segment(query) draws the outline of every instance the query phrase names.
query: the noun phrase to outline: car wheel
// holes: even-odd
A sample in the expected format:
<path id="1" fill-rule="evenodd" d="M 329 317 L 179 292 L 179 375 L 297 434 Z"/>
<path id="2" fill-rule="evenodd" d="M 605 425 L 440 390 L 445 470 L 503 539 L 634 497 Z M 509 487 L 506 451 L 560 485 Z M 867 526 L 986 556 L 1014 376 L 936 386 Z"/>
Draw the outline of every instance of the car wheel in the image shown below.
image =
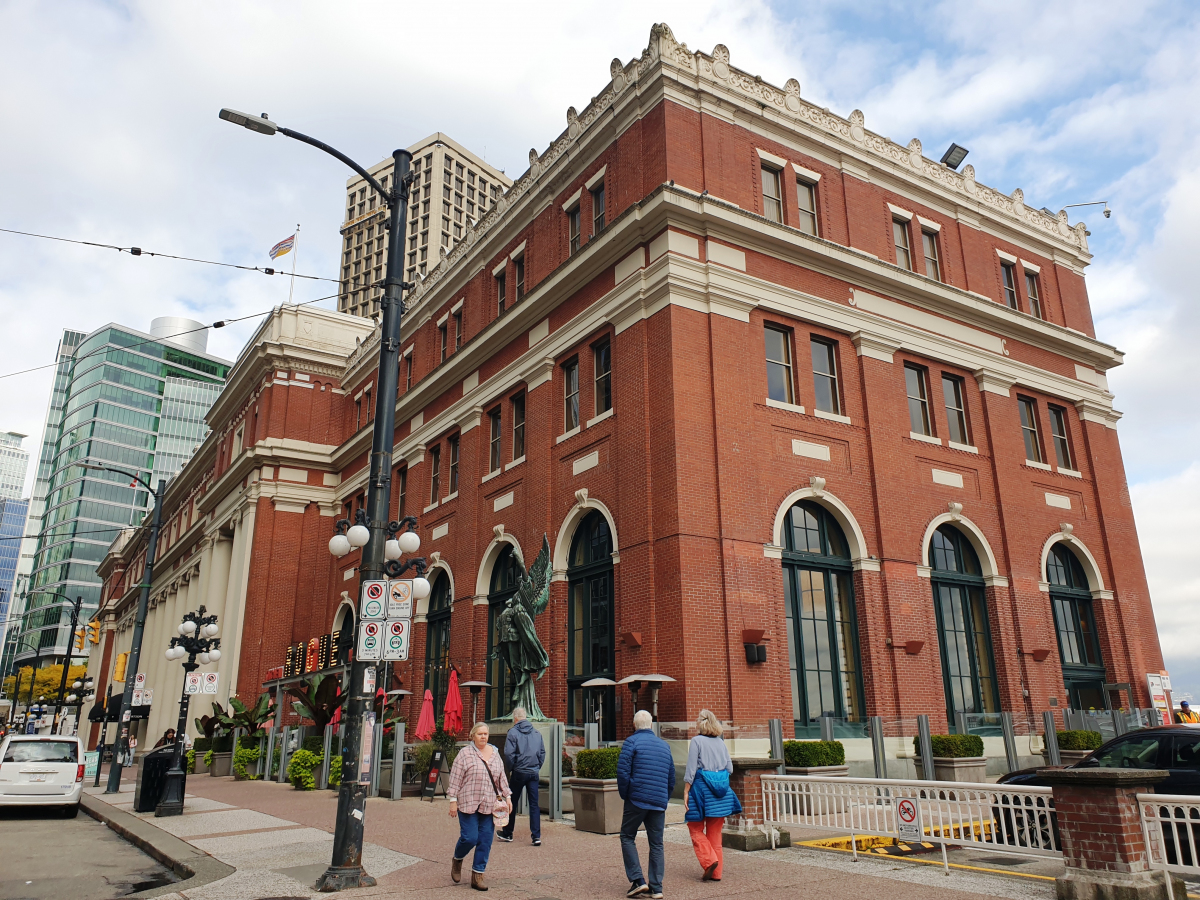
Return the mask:
<path id="1" fill-rule="evenodd" d="M 80 803 L 76 803 L 70 805 L 64 806 L 62 812 L 63 818 L 72 819 L 77 817 L 80 809 Z"/>

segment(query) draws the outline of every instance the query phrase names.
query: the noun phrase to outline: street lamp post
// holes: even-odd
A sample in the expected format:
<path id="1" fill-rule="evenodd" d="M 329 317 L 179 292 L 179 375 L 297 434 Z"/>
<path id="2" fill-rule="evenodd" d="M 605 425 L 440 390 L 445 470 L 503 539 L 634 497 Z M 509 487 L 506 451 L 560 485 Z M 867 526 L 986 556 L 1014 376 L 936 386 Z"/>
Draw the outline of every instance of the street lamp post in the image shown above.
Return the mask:
<path id="1" fill-rule="evenodd" d="M 151 528 L 147 547 L 145 568 L 140 585 L 140 593 L 126 672 L 126 678 L 119 708 L 118 731 L 114 743 L 105 794 L 119 793 L 122 767 L 117 763 L 128 751 L 128 745 L 133 691 L 139 664 L 158 539 L 161 523 L 162 503 L 166 482 L 163 478 L 158 481 L 157 488 L 153 488 L 136 474 L 123 469 L 88 463 L 81 463 L 82 468 L 101 471 L 108 471 L 128 476 L 145 487 L 155 497 Z"/>
<path id="2" fill-rule="evenodd" d="M 389 233 L 386 275 L 381 306 L 382 315 L 376 401 L 365 518 L 350 528 L 366 531 L 359 576 L 363 581 L 383 578 L 385 571 L 385 544 L 388 538 L 391 470 L 403 306 L 402 292 L 413 287 L 402 279 L 407 206 L 412 178 L 409 169 L 412 155 L 404 149 L 395 150 L 391 190 L 386 189 L 363 167 L 325 143 L 276 124 L 265 115 L 257 117 L 222 108 L 220 118 L 267 136 L 278 133 L 311 145 L 339 159 L 361 176 L 378 194 L 390 210 L 387 222 Z M 318 889 L 327 892 L 375 884 L 375 879 L 366 874 L 361 864 L 367 783 L 359 771 L 364 726 L 374 701 L 374 685 L 367 682 L 370 665 L 355 656 L 351 670 L 343 760 L 343 776 L 340 784 L 332 863 L 318 882 Z M 406 541 L 409 534 L 419 547 L 419 537 L 411 530 L 400 537 Z"/>
<path id="3" fill-rule="evenodd" d="M 77 706 L 76 725 L 76 732 L 78 735 L 78 725 L 82 718 L 82 711 L 84 703 L 94 695 L 93 687 L 94 683 L 92 677 L 88 677 L 83 680 L 77 679 L 72 683 L 72 693 L 66 697 L 65 706 Z M 58 733 L 62 734 L 62 720 L 60 720 Z"/>
<path id="4" fill-rule="evenodd" d="M 178 628 L 179 636 L 172 637 L 169 648 L 164 652 L 168 660 L 179 660 L 186 656 L 188 660 L 182 665 L 185 672 L 184 687 L 181 695 L 179 720 L 175 734 L 174 752 L 163 795 L 155 810 L 155 817 L 182 815 L 184 803 L 184 773 L 182 767 L 183 750 L 190 696 L 188 691 L 187 676 L 201 665 L 221 659 L 220 639 L 216 637 L 219 631 L 216 614 L 206 615 L 206 609 L 202 604 L 197 612 L 187 612 Z"/>
<path id="5" fill-rule="evenodd" d="M 78 595 L 72 606 L 71 619 L 71 625 L 58 696 L 56 698 L 55 716 L 57 720 L 61 709 L 66 688 L 70 664 L 73 657 L 73 645 L 78 624 L 78 619 L 82 603 L 83 597 Z M 61 733 L 61 720 L 57 727 L 57 733 Z M 64 596 L 60 594 L 56 596 Z"/>

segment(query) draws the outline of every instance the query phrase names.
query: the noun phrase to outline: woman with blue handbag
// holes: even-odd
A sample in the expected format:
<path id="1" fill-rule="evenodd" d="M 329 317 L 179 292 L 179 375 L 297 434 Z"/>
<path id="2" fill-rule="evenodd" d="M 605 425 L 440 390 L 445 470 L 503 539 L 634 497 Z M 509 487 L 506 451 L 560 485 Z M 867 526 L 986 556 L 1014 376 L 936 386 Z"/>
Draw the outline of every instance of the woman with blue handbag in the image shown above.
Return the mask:
<path id="1" fill-rule="evenodd" d="M 726 817 L 742 812 L 741 804 L 730 786 L 729 777 L 733 770 L 733 764 L 723 740 L 721 723 L 709 709 L 702 709 L 697 718 L 697 735 L 691 740 L 684 780 L 685 816 L 696 856 L 704 871 L 703 880 L 721 880 L 723 863 L 722 833 Z"/>

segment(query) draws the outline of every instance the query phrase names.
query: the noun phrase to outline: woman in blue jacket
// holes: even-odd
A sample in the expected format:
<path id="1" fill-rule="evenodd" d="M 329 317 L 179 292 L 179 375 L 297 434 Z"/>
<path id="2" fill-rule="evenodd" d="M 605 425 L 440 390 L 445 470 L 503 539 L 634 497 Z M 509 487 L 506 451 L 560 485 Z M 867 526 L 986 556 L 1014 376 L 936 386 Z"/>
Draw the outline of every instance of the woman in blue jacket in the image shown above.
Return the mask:
<path id="1" fill-rule="evenodd" d="M 741 813 L 741 804 L 730 786 L 729 777 L 733 770 L 732 760 L 721 737 L 723 727 L 713 712 L 703 708 L 697 718 L 697 734 L 690 743 L 685 777 L 684 797 L 687 822 L 695 853 L 704 872 L 702 880 L 721 880 L 723 863 L 722 833 L 726 817 Z"/>

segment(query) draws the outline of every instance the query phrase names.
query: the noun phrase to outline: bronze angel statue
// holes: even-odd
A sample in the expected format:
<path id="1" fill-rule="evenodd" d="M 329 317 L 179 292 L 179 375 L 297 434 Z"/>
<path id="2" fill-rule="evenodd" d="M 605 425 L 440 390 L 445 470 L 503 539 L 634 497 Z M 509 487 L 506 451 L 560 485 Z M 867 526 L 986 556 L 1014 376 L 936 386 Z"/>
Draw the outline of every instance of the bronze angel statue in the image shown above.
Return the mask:
<path id="1" fill-rule="evenodd" d="M 535 680 L 545 674 L 549 666 L 549 656 L 536 634 L 534 618 L 544 610 L 548 604 L 551 566 L 548 538 L 544 534 L 542 548 L 527 573 L 520 577 L 515 594 L 508 600 L 497 621 L 497 639 L 496 652 L 505 663 L 509 676 L 515 682 L 512 697 L 513 707 L 523 707 L 530 721 L 543 721 L 547 718 L 540 709 L 535 694 Z"/>

